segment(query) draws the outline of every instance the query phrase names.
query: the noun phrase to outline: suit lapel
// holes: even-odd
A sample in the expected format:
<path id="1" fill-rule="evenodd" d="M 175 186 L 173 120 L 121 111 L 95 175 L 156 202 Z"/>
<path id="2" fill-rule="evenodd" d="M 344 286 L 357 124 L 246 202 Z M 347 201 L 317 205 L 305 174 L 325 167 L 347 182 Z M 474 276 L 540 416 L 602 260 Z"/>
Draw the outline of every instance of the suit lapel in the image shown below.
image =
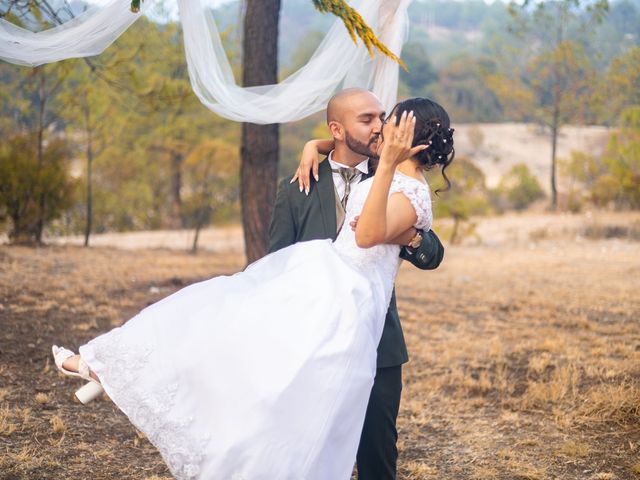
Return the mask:
<path id="1" fill-rule="evenodd" d="M 316 190 L 320 205 L 324 227 L 325 235 L 329 238 L 336 239 L 336 228 L 337 222 L 336 218 L 335 189 L 333 181 L 333 177 L 330 164 L 328 160 L 324 160 L 319 165 L 319 180 L 316 184 Z"/>
<path id="2" fill-rule="evenodd" d="M 373 176 L 375 171 L 375 167 L 374 162 L 373 160 L 369 159 L 368 166 L 368 173 L 366 174 L 361 175 L 360 181 L 358 182 L 361 182 Z"/>

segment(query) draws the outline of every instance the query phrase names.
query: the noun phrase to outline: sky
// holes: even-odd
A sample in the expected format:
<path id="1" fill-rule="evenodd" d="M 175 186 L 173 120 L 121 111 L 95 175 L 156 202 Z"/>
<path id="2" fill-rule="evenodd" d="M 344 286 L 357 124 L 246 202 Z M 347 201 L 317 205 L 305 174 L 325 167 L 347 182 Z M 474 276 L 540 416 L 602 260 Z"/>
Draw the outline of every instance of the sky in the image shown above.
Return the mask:
<path id="1" fill-rule="evenodd" d="M 165 0 L 160 2 L 155 2 L 146 13 L 148 17 L 157 22 L 175 21 L 179 18 L 177 0 Z M 215 8 L 228 3 L 231 3 L 237 0 L 203 0 L 205 4 Z"/>

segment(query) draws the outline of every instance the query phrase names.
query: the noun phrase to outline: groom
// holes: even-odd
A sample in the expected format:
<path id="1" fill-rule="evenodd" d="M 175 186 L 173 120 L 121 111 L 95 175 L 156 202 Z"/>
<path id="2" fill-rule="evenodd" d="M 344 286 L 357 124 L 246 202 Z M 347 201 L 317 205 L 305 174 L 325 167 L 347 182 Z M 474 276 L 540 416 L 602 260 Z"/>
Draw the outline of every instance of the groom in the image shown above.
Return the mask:
<path id="1" fill-rule="evenodd" d="M 312 180 L 309 195 L 301 193 L 297 183 L 290 184 L 291 177 L 283 179 L 279 187 L 270 228 L 269 253 L 298 242 L 328 238 L 335 239 L 340 228 L 350 228 L 349 224 L 343 226 L 344 210 L 351 186 L 373 174 L 370 159 L 376 159 L 375 149 L 385 116 L 384 108 L 377 97 L 369 91 L 360 89 L 347 89 L 333 96 L 327 107 L 327 121 L 335 142 L 335 148 L 319 166 L 319 182 Z M 391 480 L 396 478 L 397 442 L 396 420 L 399 408 L 402 386 L 402 364 L 409 360 L 398 315 L 394 291 L 378 348 L 377 372 L 369 401 L 357 456 L 359 480 Z M 421 269 L 435 269 L 441 262 L 444 251 L 439 239 L 432 231 L 418 233 L 409 242 L 412 246 L 403 248 L 400 256 Z"/>

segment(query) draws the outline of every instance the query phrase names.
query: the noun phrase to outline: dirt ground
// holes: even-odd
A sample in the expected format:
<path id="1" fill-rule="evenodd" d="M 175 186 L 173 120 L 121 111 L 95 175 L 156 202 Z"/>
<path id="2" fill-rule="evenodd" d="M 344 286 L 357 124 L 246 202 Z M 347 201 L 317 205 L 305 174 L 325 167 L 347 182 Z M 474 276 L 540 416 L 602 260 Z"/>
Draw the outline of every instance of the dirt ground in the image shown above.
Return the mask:
<path id="1" fill-rule="evenodd" d="M 404 370 L 404 390 L 399 422 L 399 479 L 602 480 L 640 479 L 640 242 L 627 239 L 579 239 L 571 235 L 542 235 L 538 232 L 523 241 L 447 247 L 445 261 L 437 271 L 423 272 L 404 264 L 397 282 L 398 303 L 411 358 Z M 51 365 L 50 345 L 56 342 L 73 348 L 129 318 L 141 308 L 193 281 L 241 270 L 244 261 L 240 254 L 204 252 L 196 256 L 166 249 L 123 250 L 104 247 L 55 246 L 36 249 L 0 246 L 0 479 L 166 479 L 171 478 L 158 453 L 105 397 L 85 407 L 71 401 L 76 382 L 59 375 Z"/>

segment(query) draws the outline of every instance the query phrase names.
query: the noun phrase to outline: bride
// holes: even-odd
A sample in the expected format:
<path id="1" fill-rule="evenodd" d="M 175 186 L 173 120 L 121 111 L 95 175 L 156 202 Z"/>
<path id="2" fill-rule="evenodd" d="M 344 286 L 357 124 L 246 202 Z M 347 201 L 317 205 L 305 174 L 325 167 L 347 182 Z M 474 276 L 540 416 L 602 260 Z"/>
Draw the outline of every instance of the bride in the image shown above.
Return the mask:
<path id="1" fill-rule="evenodd" d="M 259 480 L 317 480 L 350 479 L 376 367 L 376 353 L 399 264 L 400 245 L 386 243 L 415 228 L 429 230 L 432 218 L 429 191 L 422 172 L 427 167 L 448 165 L 453 152 L 450 133 L 448 115 L 438 104 L 426 99 L 413 99 L 397 104 L 383 128 L 378 148 L 379 160 L 375 175 L 353 187 L 345 216 L 345 223 L 359 216 L 355 229 L 343 228 L 335 241 L 316 240 L 294 244 L 264 257 L 236 275 L 216 277 L 190 286 L 146 308 L 125 324 L 80 347 L 80 355 L 54 345 L 54 360 L 61 372 L 90 381 L 75 394 L 84 404 L 104 391 L 158 449 L 175 477 L 181 479 Z"/>

